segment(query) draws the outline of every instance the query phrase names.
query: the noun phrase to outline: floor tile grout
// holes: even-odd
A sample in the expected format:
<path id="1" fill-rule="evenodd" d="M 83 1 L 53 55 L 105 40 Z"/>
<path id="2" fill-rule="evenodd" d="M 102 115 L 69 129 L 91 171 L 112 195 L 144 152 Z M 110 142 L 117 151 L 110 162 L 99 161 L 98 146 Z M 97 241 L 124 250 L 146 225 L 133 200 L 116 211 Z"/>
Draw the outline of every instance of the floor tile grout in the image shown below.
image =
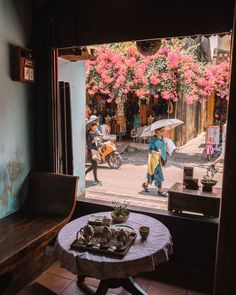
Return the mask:
<path id="1" fill-rule="evenodd" d="M 70 284 L 66 287 L 60 292 L 59 293 L 58 295 L 62 294 L 66 289 L 70 287 L 73 282 L 73 280 L 71 280 Z"/>
<path id="2" fill-rule="evenodd" d="M 57 274 L 53 273 L 54 272 L 49 272 L 47 271 L 48 274 L 57 276 L 58 277 L 68 280 L 72 281 L 76 281 L 77 278 L 73 279 L 71 279 L 67 277 Z"/>

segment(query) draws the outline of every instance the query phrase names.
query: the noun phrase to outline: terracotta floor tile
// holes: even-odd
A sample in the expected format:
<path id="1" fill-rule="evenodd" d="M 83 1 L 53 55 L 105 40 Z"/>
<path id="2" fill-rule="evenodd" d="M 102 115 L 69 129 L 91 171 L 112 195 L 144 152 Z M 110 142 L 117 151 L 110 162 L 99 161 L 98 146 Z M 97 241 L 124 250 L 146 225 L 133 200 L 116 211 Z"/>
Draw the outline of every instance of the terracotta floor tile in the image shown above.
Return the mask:
<path id="1" fill-rule="evenodd" d="M 187 295 L 208 295 L 206 293 L 202 293 L 194 291 L 188 290 L 187 293 Z"/>
<path id="2" fill-rule="evenodd" d="M 141 288 L 146 291 L 150 285 L 152 281 L 146 278 L 139 277 L 134 279 Z"/>
<path id="3" fill-rule="evenodd" d="M 169 285 L 154 281 L 153 280 L 147 290 L 148 295 L 187 295 L 187 290 L 177 287 Z"/>
<path id="4" fill-rule="evenodd" d="M 119 288 L 113 289 L 109 289 L 109 292 L 113 295 L 130 295 L 130 293 L 125 290 L 121 287 Z"/>
<path id="5" fill-rule="evenodd" d="M 73 280 L 76 280 L 77 278 L 77 276 L 71 273 L 64 268 L 61 268 L 60 261 L 56 261 L 51 267 L 47 269 L 47 273 L 54 274 L 58 276 L 62 276 L 61 277 Z"/>
<path id="6" fill-rule="evenodd" d="M 72 281 L 68 279 L 55 275 L 45 272 L 37 279 L 37 282 L 41 284 L 57 294 L 61 293 L 64 289 L 70 285 Z"/>
<path id="7" fill-rule="evenodd" d="M 85 291 L 84 293 L 83 289 L 79 288 L 76 281 L 72 281 L 72 283 L 65 289 L 64 289 L 62 293 L 59 294 L 61 295 L 85 295 Z M 96 290 L 97 289 L 91 286 L 89 286 L 89 289 L 93 291 L 91 292 L 95 292 Z"/>
<path id="8" fill-rule="evenodd" d="M 85 280 L 85 284 L 86 284 L 93 287 L 97 288 L 100 282 L 101 281 L 94 278 L 87 277 Z"/>

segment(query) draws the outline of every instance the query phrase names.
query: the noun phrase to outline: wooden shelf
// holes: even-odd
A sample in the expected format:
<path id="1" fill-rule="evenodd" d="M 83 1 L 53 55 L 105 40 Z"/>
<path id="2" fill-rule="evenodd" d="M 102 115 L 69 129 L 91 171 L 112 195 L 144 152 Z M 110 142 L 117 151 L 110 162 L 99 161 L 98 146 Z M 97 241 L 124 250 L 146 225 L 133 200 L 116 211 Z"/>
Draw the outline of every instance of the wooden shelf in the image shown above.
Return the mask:
<path id="1" fill-rule="evenodd" d="M 213 192 L 202 192 L 202 189 L 195 190 L 185 189 L 181 183 L 175 183 L 168 192 L 169 193 L 168 200 L 168 210 L 173 211 L 178 213 L 182 213 L 184 211 L 198 213 L 202 214 L 208 217 L 219 217 L 219 212 L 221 196 L 221 188 L 213 188 Z"/>

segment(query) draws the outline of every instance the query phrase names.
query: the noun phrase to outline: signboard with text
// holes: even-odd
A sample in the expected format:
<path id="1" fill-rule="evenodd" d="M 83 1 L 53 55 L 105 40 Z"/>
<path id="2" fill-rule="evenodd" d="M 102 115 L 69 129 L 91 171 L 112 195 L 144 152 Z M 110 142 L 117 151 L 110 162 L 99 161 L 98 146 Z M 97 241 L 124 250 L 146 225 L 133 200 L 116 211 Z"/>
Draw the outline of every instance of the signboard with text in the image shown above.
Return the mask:
<path id="1" fill-rule="evenodd" d="M 219 145 L 220 143 L 220 126 L 214 125 L 216 126 L 208 126 L 207 135 L 207 141 L 213 142 L 211 143 L 214 144 Z"/>

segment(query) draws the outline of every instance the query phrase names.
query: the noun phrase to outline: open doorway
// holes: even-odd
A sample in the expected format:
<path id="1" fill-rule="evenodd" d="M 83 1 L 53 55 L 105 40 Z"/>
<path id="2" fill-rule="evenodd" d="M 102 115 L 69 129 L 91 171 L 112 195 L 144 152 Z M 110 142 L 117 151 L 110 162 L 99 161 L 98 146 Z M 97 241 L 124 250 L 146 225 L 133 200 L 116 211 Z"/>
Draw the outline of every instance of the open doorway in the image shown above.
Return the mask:
<path id="1" fill-rule="evenodd" d="M 74 174 L 80 175 L 80 197 L 97 201 L 107 201 L 110 205 L 113 200 L 122 202 L 126 201 L 131 205 L 155 209 L 168 210 L 168 198 L 158 195 L 155 186 L 150 187 L 147 193 L 142 186 L 146 179 L 148 154 L 150 138 L 142 135 L 143 131 L 154 122 L 163 119 L 180 119 L 184 124 L 165 132 L 165 137 L 171 140 L 177 148 L 169 154 L 167 163 L 163 169 L 164 178 L 163 187 L 165 191 L 171 190 L 176 183 L 183 184 L 184 168 L 193 168 L 194 172 L 190 177 L 193 185 L 201 185 L 201 181 L 207 173 L 207 168 L 222 154 L 223 126 L 226 120 L 227 104 L 227 92 L 229 73 L 229 54 L 230 48 L 224 48 L 224 57 L 221 50 L 214 50 L 212 39 L 202 37 L 198 41 L 190 38 L 180 39 L 162 40 L 156 52 L 147 54 L 145 46 L 141 47 L 134 42 L 88 47 L 76 53 L 74 48 L 59 51 L 59 61 L 58 65 L 59 80 L 69 83 L 72 102 L 72 125 Z M 122 159 L 122 166 L 118 169 L 112 169 L 108 163 L 98 164 L 98 178 L 101 182 L 95 184 L 92 172 L 85 177 L 86 161 L 85 157 L 86 133 L 85 118 L 89 120 L 91 116 L 98 116 L 98 130 L 104 123 L 109 131 L 109 140 L 115 143 L 117 150 Z M 219 162 L 214 178 L 217 182 L 217 196 L 221 195 L 223 164 Z M 217 122 L 217 108 L 220 103 L 221 113 Z M 179 77 L 180 72 L 185 77 Z M 207 176 L 211 177 L 211 170 Z M 118 72 L 118 76 L 113 75 Z"/>

